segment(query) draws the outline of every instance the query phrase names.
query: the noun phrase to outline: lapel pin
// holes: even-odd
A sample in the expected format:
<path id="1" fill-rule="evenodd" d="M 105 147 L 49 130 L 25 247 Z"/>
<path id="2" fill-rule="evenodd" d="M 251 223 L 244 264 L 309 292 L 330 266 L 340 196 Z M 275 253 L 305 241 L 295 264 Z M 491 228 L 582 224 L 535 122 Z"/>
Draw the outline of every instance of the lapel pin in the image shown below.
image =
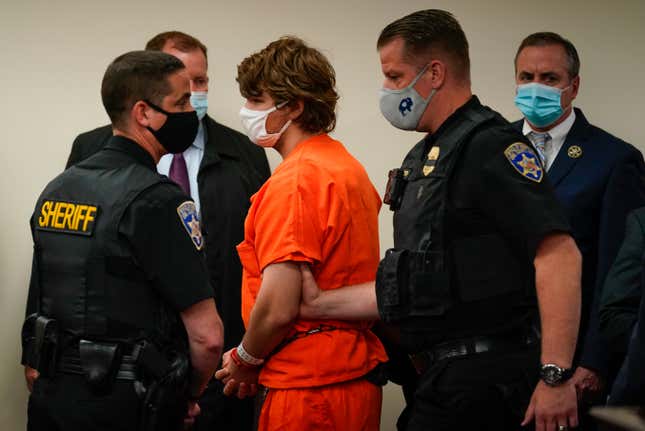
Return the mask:
<path id="1" fill-rule="evenodd" d="M 582 151 L 581 147 L 576 145 L 573 145 L 568 148 L 567 153 L 569 157 L 574 159 L 578 158 L 582 156 Z"/>

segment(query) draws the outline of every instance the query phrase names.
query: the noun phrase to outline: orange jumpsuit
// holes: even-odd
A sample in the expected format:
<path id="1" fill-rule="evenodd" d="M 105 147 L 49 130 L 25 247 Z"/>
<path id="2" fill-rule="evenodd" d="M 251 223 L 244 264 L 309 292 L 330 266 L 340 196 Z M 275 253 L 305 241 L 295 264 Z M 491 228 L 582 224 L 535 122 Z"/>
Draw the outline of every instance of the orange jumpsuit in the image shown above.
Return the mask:
<path id="1" fill-rule="evenodd" d="M 309 263 L 320 289 L 325 290 L 374 280 L 379 260 L 378 217 L 381 201 L 361 164 L 349 154 L 341 143 L 324 134 L 302 141 L 278 167 L 266 183 L 251 199 L 252 204 L 245 222 L 245 239 L 237 248 L 243 267 L 242 316 L 246 325 L 261 285 L 261 272 L 267 265 L 288 261 Z M 377 337 L 369 329 L 372 323 L 365 321 L 297 320 L 288 339 L 294 334 L 323 326 L 326 330 L 293 340 L 267 359 L 260 374 L 259 382 L 270 390 L 260 415 L 260 430 L 379 430 L 382 389 L 361 378 L 379 363 L 388 359 Z"/>

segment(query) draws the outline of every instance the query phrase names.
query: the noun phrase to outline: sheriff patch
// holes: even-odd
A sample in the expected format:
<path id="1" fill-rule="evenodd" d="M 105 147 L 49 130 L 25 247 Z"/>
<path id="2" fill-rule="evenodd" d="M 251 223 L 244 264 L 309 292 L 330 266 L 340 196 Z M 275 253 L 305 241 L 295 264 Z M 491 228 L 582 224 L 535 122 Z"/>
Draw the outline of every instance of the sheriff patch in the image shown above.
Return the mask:
<path id="1" fill-rule="evenodd" d="M 40 206 L 40 214 L 36 222 L 35 228 L 39 230 L 61 233 L 67 233 L 88 236 L 92 235 L 96 220 L 98 216 L 99 207 L 95 205 L 84 203 L 49 200 L 43 200 Z"/>
<path id="2" fill-rule="evenodd" d="M 177 208 L 177 212 L 182 222 L 197 250 L 201 250 L 203 247 L 203 237 L 201 232 L 200 223 L 195 205 L 193 201 L 186 201 Z"/>
<path id="3" fill-rule="evenodd" d="M 543 175 L 543 170 L 540 164 L 538 157 L 532 149 L 524 143 L 518 142 L 510 145 L 504 152 L 505 156 L 514 168 L 523 176 L 535 182 L 541 182 Z"/>

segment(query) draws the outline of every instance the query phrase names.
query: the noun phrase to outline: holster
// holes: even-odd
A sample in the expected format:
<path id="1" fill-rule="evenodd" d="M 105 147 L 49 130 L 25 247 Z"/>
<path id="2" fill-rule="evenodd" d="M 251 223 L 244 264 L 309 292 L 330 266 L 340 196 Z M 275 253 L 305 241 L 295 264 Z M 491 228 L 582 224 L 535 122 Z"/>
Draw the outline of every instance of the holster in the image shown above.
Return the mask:
<path id="1" fill-rule="evenodd" d="M 86 381 L 93 390 L 98 393 L 108 393 L 111 389 L 121 362 L 122 356 L 121 350 L 119 344 L 113 343 L 96 342 L 85 340 L 80 340 L 79 345 L 80 362 Z"/>
<path id="2" fill-rule="evenodd" d="M 144 431 L 178 431 L 183 429 L 183 419 L 187 416 L 188 402 L 188 387 L 191 369 L 188 355 L 184 352 L 173 351 L 169 359 L 152 344 L 144 342 L 138 355 L 138 364 L 143 373 L 150 377 L 149 382 L 134 382 L 142 401 L 142 409 L 139 430 Z"/>
<path id="3" fill-rule="evenodd" d="M 22 330 L 23 358 L 23 363 L 28 366 L 37 370 L 42 377 L 52 377 L 55 373 L 58 354 L 59 335 L 56 320 L 34 314 L 26 318 Z"/>
<path id="4" fill-rule="evenodd" d="M 406 250 L 389 249 L 379 265 L 376 278 L 376 293 L 379 312 L 382 320 L 388 324 L 404 323 L 407 319 L 435 317 L 443 315 L 454 303 L 450 289 L 450 280 L 448 271 L 438 271 L 433 263 L 434 252 L 421 252 Z"/>

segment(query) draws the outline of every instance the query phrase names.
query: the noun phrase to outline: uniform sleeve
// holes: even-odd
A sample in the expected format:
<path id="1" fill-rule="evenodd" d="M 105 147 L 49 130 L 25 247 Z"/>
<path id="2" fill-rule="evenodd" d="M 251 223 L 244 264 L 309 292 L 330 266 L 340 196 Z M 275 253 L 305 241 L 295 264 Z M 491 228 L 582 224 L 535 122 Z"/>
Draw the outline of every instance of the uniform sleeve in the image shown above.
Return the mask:
<path id="1" fill-rule="evenodd" d="M 529 256 L 533 258 L 540 241 L 548 234 L 554 232 L 569 232 L 570 228 L 566 218 L 541 167 L 537 166 L 538 171 L 533 170 L 533 175 L 522 174 L 521 167 L 513 163 L 505 153 L 508 148 L 518 142 L 510 136 L 497 137 L 495 133 L 489 133 L 477 142 L 473 142 L 476 151 L 470 151 L 468 162 L 470 166 L 481 167 L 473 170 L 480 173 L 480 177 L 474 180 L 474 191 L 480 207 L 489 218 L 493 220 L 500 231 L 514 242 L 526 244 Z M 522 142 L 528 156 L 537 157 L 529 145 Z M 480 142 L 492 142 L 493 146 L 483 145 Z"/>
<path id="2" fill-rule="evenodd" d="M 298 166 L 292 167 L 288 172 L 284 171 L 273 177 L 258 209 L 255 221 L 255 246 L 261 271 L 270 264 L 288 261 L 306 262 L 313 264 L 321 261 L 323 236 L 330 205 L 326 183 L 326 176 L 323 171 L 303 162 L 299 162 Z"/>
<path id="3" fill-rule="evenodd" d="M 119 227 L 119 231 L 130 243 L 135 257 L 145 273 L 163 299 L 175 309 L 181 311 L 202 300 L 213 297 L 213 291 L 209 284 L 206 266 L 202 255 L 179 214 L 177 209 L 188 199 L 170 184 L 161 184 L 145 192 L 134 201 L 126 211 Z"/>
<path id="4" fill-rule="evenodd" d="M 640 223 L 638 217 L 633 213 L 628 217 L 625 238 L 614 263 L 609 272 L 602 290 L 599 313 L 601 335 L 607 340 L 612 351 L 623 354 L 626 352 L 630 334 L 637 318 L 639 303 L 641 296 L 641 284 L 643 268 L 643 257 L 645 253 L 645 229 Z"/>

